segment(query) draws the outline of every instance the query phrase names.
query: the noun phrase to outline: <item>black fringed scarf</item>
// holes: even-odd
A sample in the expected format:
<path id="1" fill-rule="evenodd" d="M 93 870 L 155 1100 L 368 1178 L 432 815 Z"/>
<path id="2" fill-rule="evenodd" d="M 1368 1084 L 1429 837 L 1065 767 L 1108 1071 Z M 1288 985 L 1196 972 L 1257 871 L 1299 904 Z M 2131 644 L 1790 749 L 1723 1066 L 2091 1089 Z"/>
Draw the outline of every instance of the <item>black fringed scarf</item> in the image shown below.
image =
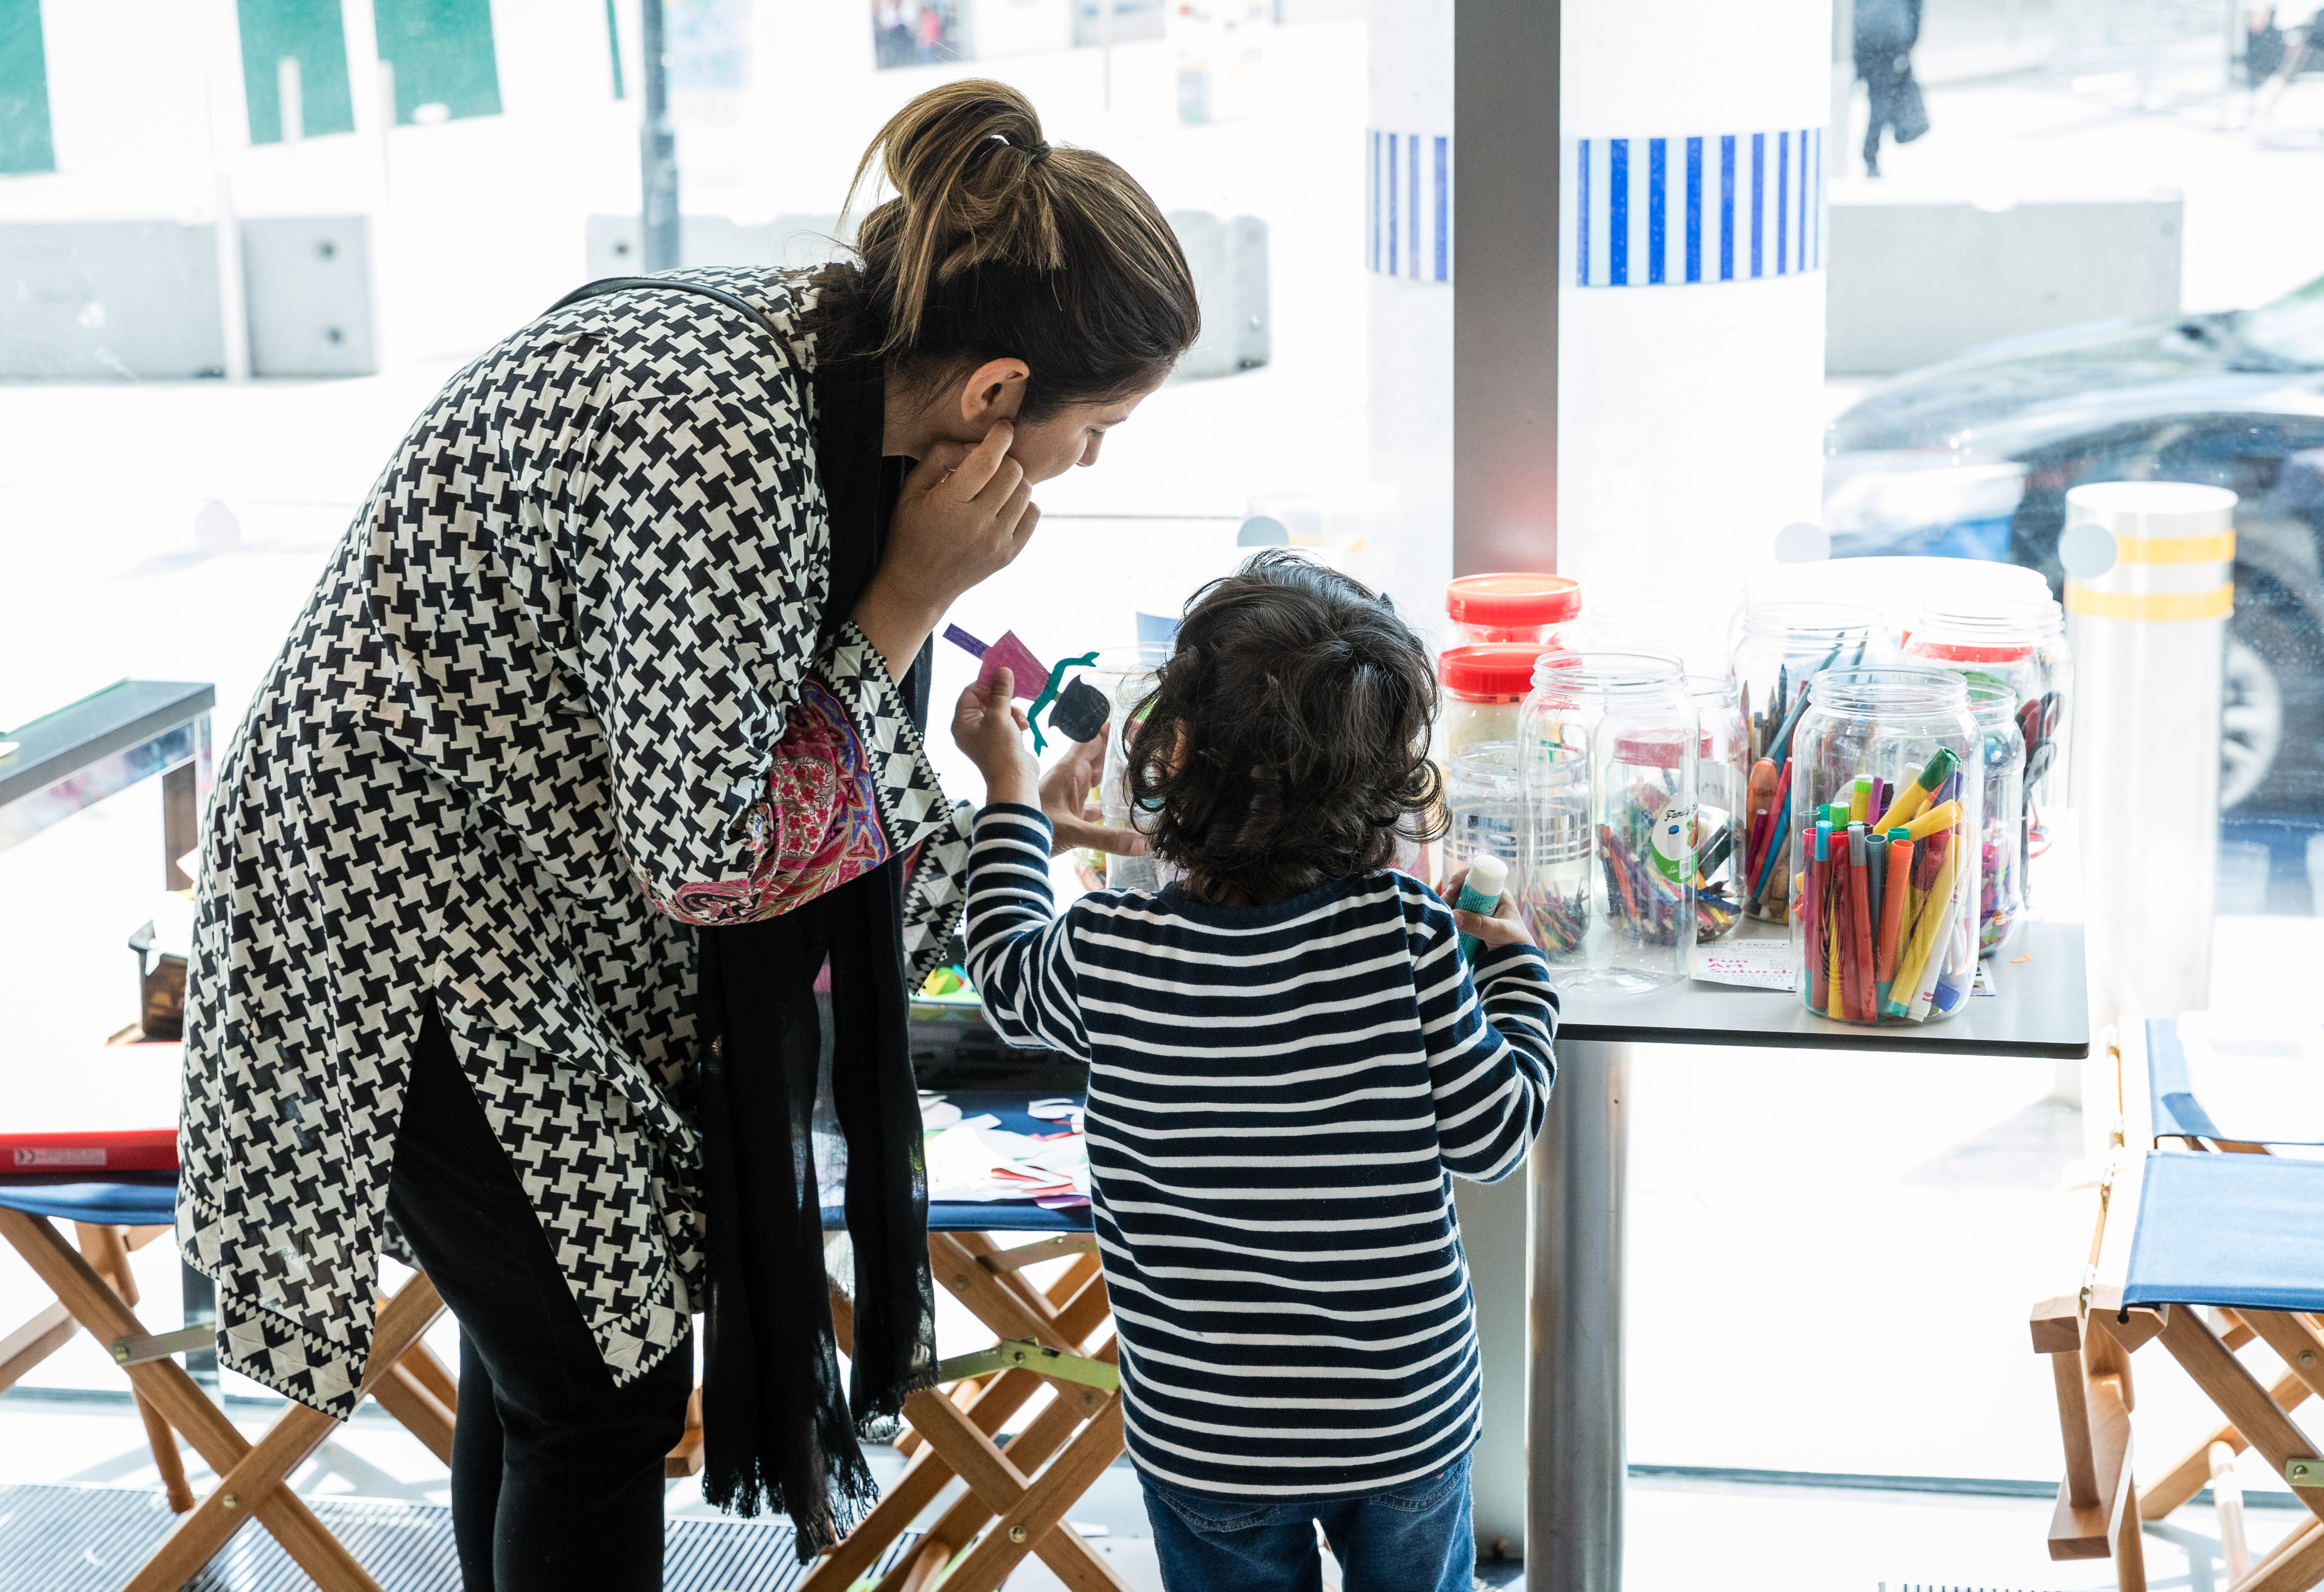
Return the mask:
<path id="1" fill-rule="evenodd" d="M 878 1496 L 856 1436 L 860 1423 L 897 1415 L 907 1394 L 931 1384 L 934 1348 L 920 1118 L 907 1035 L 907 967 L 901 936 L 904 858 L 887 863 L 773 919 L 697 931 L 708 1287 L 705 1390 L 705 1496 L 716 1507 L 752 1515 L 771 1502 L 790 1516 L 801 1560 L 837 1541 Z M 831 524 L 827 624 L 849 614 L 877 565 L 906 462 L 882 459 L 883 389 L 876 362 L 823 363 L 815 372 L 816 458 Z M 824 1238 L 811 1128 L 824 1038 L 815 985 L 829 962 L 833 1100 L 847 1146 L 844 1211 L 854 1262 L 852 1385 L 843 1398 L 825 1279 Z M 925 730 L 930 654 L 924 649 L 903 688 Z"/>

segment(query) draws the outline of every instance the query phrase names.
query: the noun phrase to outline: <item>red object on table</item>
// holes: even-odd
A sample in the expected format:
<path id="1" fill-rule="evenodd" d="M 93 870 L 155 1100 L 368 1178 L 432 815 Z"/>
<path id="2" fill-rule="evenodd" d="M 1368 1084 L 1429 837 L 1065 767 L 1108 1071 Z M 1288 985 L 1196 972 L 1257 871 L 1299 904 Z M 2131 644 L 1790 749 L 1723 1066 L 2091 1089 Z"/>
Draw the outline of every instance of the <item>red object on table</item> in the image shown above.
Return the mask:
<path id="1" fill-rule="evenodd" d="M 175 1172 L 179 1167 L 176 1128 L 16 1134 L 0 1134 L 0 1175 L 78 1172 Z"/>

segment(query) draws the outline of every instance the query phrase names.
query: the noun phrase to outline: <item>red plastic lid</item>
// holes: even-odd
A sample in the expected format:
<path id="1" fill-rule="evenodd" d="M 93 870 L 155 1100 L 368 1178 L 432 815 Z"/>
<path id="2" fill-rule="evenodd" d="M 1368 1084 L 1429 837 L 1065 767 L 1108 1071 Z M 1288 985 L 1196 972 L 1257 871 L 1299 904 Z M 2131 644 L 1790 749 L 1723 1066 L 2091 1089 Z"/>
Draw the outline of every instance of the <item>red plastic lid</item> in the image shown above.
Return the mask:
<path id="1" fill-rule="evenodd" d="M 2002 664 L 2026 661 L 2034 657 L 2034 648 L 2031 641 L 1988 645 L 1932 641 L 1915 638 L 1906 648 L 1907 656 L 1947 662 L 1976 664 Z"/>
<path id="2" fill-rule="evenodd" d="M 1536 643 L 1487 643 L 1454 648 L 1439 655 L 1439 678 L 1447 691 L 1457 696 L 1471 699 L 1520 698 L 1531 691 L 1536 661 L 1547 649 Z"/>
<path id="3" fill-rule="evenodd" d="M 1446 596 L 1447 615 L 1457 623 L 1486 628 L 1509 628 L 1563 622 L 1578 617 L 1582 607 L 1579 582 L 1570 577 L 1543 574 L 1507 573 L 1459 577 L 1448 584 Z"/>

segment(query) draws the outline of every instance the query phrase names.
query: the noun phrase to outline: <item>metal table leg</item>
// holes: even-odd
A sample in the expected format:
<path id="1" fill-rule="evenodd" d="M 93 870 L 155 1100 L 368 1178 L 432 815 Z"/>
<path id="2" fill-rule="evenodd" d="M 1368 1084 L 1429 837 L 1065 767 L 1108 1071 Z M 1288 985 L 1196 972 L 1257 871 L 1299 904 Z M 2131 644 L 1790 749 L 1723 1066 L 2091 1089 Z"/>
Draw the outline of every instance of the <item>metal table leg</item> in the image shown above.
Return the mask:
<path id="1" fill-rule="evenodd" d="M 1559 1072 L 1547 1127 L 1531 1156 L 1530 1357 L 1527 1379 L 1527 1504 L 1526 1551 L 1527 1592 L 1618 1592 L 1621 1581 L 1623 1498 L 1626 1474 L 1623 1315 L 1628 1044 L 1561 1040 L 1557 1044 Z"/>

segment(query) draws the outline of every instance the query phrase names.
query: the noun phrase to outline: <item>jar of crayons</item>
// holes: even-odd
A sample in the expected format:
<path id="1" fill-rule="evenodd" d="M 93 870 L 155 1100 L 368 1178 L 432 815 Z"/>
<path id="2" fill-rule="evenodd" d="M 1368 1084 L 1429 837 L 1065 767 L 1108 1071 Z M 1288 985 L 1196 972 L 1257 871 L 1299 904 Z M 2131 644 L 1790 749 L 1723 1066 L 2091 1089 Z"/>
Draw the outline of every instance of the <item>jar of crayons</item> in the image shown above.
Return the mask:
<path id="1" fill-rule="evenodd" d="M 2024 796 L 2029 858 L 2045 850 L 2048 837 L 2043 814 L 2062 803 L 2073 677 L 2072 654 L 2064 633 L 2062 611 L 2055 599 L 1956 595 L 1928 604 L 1905 649 L 1908 659 L 1959 670 L 1973 680 L 1989 679 L 2007 686 L 2015 694 L 2015 713 L 2024 745 Z"/>
<path id="2" fill-rule="evenodd" d="M 1648 654 L 1582 651 L 1542 658 L 1520 719 L 1517 744 L 1520 785 L 1526 806 L 1526 842 L 1520 898 L 1561 987 L 1637 993 L 1687 977 L 1696 938 L 1696 787 L 1700 725 L 1677 659 Z"/>
<path id="3" fill-rule="evenodd" d="M 2007 686 L 1986 680 L 1970 680 L 1968 686 L 1968 703 L 1979 729 L 1983 773 L 1978 942 L 1980 954 L 2003 946 L 2015 933 L 2024 909 L 2024 882 L 2027 858 L 2028 834 L 2024 818 L 2025 744 L 2020 725 L 2017 697 Z"/>
<path id="4" fill-rule="evenodd" d="M 1492 854 L 1508 864 L 1512 879 L 1520 873 L 1524 807 L 1519 785 L 1517 746 L 1514 741 L 1473 743 L 1454 755 L 1447 778 L 1445 802 L 1449 824 L 1444 842 L 1444 871 L 1448 876 L 1480 854 Z"/>
<path id="5" fill-rule="evenodd" d="M 1792 806 L 1777 842 L 1791 854 L 1789 914 L 1802 999 L 1813 1010 L 1832 1019 L 1867 1024 L 1919 1023 L 1950 1017 L 1966 1004 L 1976 973 L 1984 786 L 1982 737 L 1960 676 L 1931 668 L 1835 669 L 1816 676 L 1790 746 Z"/>
<path id="6" fill-rule="evenodd" d="M 1696 916 L 1698 941 L 1717 940 L 1730 932 L 1740 919 L 1745 858 L 1742 839 L 1748 773 L 1748 733 L 1741 712 L 1739 687 L 1731 677 L 1691 673 L 1683 678 L 1698 715 L 1696 859 Z"/>
<path id="7" fill-rule="evenodd" d="M 1808 682 L 1823 669 L 1891 662 L 1886 632 L 1877 611 L 1868 606 L 1846 603 L 1784 601 L 1751 603 L 1745 609 L 1730 666 L 1741 695 L 1748 743 L 1744 907 L 1751 917 L 1784 922 L 1789 897 L 1789 848 L 1776 842 L 1786 832 L 1784 810 L 1791 799 L 1786 775 L 1792 733 L 1806 704 Z"/>

